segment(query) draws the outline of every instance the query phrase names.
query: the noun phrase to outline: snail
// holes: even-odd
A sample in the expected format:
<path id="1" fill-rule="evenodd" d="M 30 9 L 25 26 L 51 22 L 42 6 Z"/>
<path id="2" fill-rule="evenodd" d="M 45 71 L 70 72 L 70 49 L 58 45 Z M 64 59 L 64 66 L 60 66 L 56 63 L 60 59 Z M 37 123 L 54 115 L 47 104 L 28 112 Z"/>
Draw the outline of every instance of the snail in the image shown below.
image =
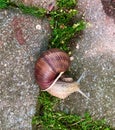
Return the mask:
<path id="1" fill-rule="evenodd" d="M 61 50 L 56 48 L 52 49 L 50 49 L 43 53 L 42 54 L 38 59 L 35 66 L 35 76 L 36 80 L 42 91 L 46 91 L 52 95 L 61 99 L 65 99 L 67 97 L 71 94 L 77 91 L 87 98 L 89 99 L 80 89 L 79 87 L 79 83 L 83 76 L 83 74 L 77 82 L 70 82 L 58 81 L 58 80 L 62 75 L 68 69 L 70 65 L 70 59 L 68 55 L 68 54 Z"/>

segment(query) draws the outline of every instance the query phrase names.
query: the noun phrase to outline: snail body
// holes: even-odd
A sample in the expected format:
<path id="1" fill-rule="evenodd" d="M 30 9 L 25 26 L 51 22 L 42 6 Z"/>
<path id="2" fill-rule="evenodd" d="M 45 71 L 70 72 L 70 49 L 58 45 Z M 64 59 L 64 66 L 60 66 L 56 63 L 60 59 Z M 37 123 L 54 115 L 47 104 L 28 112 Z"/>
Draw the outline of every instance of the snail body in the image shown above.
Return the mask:
<path id="1" fill-rule="evenodd" d="M 37 61 L 35 67 L 35 74 L 36 80 L 42 91 L 46 91 L 52 95 L 61 99 L 65 99 L 67 97 L 71 94 L 77 91 L 81 93 L 81 94 L 87 98 L 88 98 L 79 88 L 79 83 L 75 82 L 67 83 L 69 82 L 58 81 L 58 80 L 61 76 L 69 67 L 70 63 L 70 59 L 68 55 L 69 54 L 67 54 L 59 49 L 55 49 L 57 48 L 48 50 L 41 55 Z"/>
<path id="2" fill-rule="evenodd" d="M 53 85 L 52 88 L 47 89 L 47 92 L 56 97 L 60 98 L 61 99 L 65 99 L 66 98 L 71 94 L 77 91 L 79 91 L 79 88 L 77 82 L 67 83 L 68 82 L 57 81 L 56 84 Z"/>

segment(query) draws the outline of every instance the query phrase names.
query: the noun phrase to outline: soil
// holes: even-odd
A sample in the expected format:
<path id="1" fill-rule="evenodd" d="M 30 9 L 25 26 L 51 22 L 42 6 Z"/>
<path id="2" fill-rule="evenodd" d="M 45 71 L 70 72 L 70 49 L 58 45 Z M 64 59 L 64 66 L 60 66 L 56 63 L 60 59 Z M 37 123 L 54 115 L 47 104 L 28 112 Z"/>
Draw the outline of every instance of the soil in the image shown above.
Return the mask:
<path id="1" fill-rule="evenodd" d="M 103 4 L 103 8 L 105 12 L 108 16 L 113 17 L 115 21 L 115 0 L 101 0 L 102 4 Z"/>

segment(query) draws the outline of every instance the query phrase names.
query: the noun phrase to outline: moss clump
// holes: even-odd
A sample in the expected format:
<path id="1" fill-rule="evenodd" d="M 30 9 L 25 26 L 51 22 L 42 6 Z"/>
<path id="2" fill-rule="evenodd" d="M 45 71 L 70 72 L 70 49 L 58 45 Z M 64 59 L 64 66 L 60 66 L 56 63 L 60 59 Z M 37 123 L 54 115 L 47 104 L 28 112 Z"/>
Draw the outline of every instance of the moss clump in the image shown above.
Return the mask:
<path id="1" fill-rule="evenodd" d="M 42 8 L 32 7 L 25 6 L 22 4 L 21 4 L 18 6 L 21 11 L 26 14 L 29 14 L 33 16 L 41 18 L 41 17 L 45 17 L 46 14 L 46 10 Z"/>
<path id="2" fill-rule="evenodd" d="M 0 9 L 3 9 L 8 7 L 10 3 L 10 1 L 8 0 L 0 0 Z"/>
<path id="3" fill-rule="evenodd" d="M 50 12 L 50 23 L 52 30 L 52 37 L 50 41 L 49 47 L 52 48 L 59 48 L 67 52 L 70 51 L 69 45 L 70 41 L 75 35 L 78 32 L 85 29 L 85 25 L 86 25 L 84 21 L 80 19 L 81 20 L 76 20 L 76 22 L 73 21 L 75 20 L 73 20 L 75 16 L 76 16 L 78 12 L 75 8 L 76 4 L 76 1 L 74 0 L 67 0 L 69 1 L 63 0 L 58 0 L 57 3 L 58 9 L 54 11 Z"/>
<path id="4" fill-rule="evenodd" d="M 55 111 L 55 108 L 58 103 L 59 103 L 59 99 L 53 97 L 47 93 L 46 92 L 42 92 L 39 97 L 38 100 L 39 107 L 38 108 L 35 116 L 33 117 L 32 121 L 33 129 L 38 130 L 71 130 L 111 130 L 109 126 L 107 126 L 105 120 L 96 120 L 98 121 L 93 120 L 89 114 L 87 113 L 85 113 L 83 117 L 73 114 L 69 114 L 59 111 Z"/>

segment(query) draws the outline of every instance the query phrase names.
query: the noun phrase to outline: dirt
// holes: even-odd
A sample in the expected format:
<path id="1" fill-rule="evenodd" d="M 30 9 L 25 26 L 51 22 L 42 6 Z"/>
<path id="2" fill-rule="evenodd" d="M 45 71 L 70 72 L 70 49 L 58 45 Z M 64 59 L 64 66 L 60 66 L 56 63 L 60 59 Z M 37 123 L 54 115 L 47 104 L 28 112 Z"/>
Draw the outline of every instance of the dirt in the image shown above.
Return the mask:
<path id="1" fill-rule="evenodd" d="M 103 4 L 103 8 L 106 14 L 111 17 L 115 20 L 115 0 L 101 0 L 102 4 Z"/>

